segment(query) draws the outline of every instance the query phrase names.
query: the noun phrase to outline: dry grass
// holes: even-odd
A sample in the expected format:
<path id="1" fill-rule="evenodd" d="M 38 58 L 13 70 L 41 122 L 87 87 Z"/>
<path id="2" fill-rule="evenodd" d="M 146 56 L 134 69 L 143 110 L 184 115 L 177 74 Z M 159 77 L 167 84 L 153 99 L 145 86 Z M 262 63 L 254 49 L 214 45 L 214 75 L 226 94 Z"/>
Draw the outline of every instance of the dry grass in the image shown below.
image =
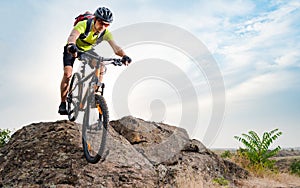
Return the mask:
<path id="1" fill-rule="evenodd" d="M 186 177 L 182 176 L 184 177 L 176 177 L 176 181 L 179 188 L 210 188 L 217 187 L 212 184 L 207 183 L 207 181 L 205 181 L 200 177 L 202 176 L 196 177 L 198 178 L 194 177 Z"/>
<path id="2" fill-rule="evenodd" d="M 240 180 L 237 184 L 238 187 L 242 187 L 246 188 L 248 187 L 255 188 L 259 188 L 263 187 L 270 188 L 280 187 L 285 188 L 296 187 L 300 187 L 300 178 L 292 175 L 283 173 L 281 173 L 271 176 L 262 178 L 256 177 L 252 177 L 246 180 Z"/>
<path id="3" fill-rule="evenodd" d="M 273 170 L 269 169 L 259 166 L 251 165 L 249 161 L 246 156 L 240 155 L 239 156 L 236 152 L 232 152 L 233 155 L 228 159 L 227 157 L 227 160 L 229 160 L 248 170 L 251 174 L 250 178 L 246 180 L 238 180 L 236 183 L 236 187 L 245 187 L 245 188 L 249 187 L 253 188 L 258 187 L 256 188 L 265 187 L 269 188 L 276 187 L 281 187 L 285 188 L 290 187 L 298 187 L 300 188 L 300 177 L 295 175 L 289 174 L 288 171 L 284 171 L 281 166 L 278 170 L 276 166 L 275 165 Z M 285 157 L 276 158 L 272 158 L 272 160 L 280 160 L 285 159 L 289 161 L 296 158 L 296 159 L 300 157 L 300 156 L 287 156 Z M 283 163 L 284 166 L 289 165 L 289 163 Z M 221 152 L 219 152 L 219 155 L 221 155 Z"/>
<path id="4" fill-rule="evenodd" d="M 284 183 L 288 182 L 298 184 L 296 185 L 300 186 L 300 177 L 298 176 L 286 173 L 280 173 L 276 174 L 273 174 L 268 177 L 270 179 L 274 180 L 278 182 Z"/>

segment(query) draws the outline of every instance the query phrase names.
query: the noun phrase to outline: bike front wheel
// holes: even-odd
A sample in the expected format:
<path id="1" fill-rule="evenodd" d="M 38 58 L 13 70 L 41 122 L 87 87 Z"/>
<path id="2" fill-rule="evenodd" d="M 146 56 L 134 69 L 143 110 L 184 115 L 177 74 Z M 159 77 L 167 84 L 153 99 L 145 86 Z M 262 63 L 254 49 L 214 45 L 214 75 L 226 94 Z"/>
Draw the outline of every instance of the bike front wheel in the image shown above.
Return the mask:
<path id="1" fill-rule="evenodd" d="M 85 112 L 83 120 L 82 131 L 82 141 L 84 153 L 85 157 L 87 161 L 94 164 L 98 162 L 101 158 L 104 152 L 106 141 L 107 132 L 109 120 L 109 116 L 108 109 L 107 105 L 103 96 L 99 95 L 92 94 L 89 98 Z"/>
<path id="2" fill-rule="evenodd" d="M 75 73 L 72 78 L 71 81 L 69 90 L 67 98 L 67 103 L 68 119 L 71 121 L 75 121 L 77 118 L 79 112 L 80 96 L 81 90 L 80 86 L 81 87 L 78 83 L 80 81 L 81 77 L 79 73 Z"/>

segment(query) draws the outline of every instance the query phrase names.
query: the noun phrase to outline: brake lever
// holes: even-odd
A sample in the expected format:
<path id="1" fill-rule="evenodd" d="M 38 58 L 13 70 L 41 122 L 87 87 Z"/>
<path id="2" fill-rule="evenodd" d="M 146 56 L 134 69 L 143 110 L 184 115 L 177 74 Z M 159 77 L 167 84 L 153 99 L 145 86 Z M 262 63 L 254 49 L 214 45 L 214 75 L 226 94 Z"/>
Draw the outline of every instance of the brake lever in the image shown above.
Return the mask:
<path id="1" fill-rule="evenodd" d="M 116 66 L 122 66 L 122 63 L 120 59 L 117 59 L 113 61 L 113 64 Z"/>
<path id="2" fill-rule="evenodd" d="M 121 60 L 118 60 L 118 66 L 122 66 L 123 62 L 122 64 Z"/>

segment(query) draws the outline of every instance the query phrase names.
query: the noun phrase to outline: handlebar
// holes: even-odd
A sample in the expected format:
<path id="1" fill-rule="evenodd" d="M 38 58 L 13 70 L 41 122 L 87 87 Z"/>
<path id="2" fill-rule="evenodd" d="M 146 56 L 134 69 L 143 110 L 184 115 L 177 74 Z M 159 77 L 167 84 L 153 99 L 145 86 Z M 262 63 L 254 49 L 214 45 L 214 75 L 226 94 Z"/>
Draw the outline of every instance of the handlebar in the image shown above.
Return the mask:
<path id="1" fill-rule="evenodd" d="M 92 54 L 88 52 L 78 52 L 78 59 L 81 61 L 85 62 L 89 62 L 91 59 L 92 58 L 98 60 L 97 63 L 98 64 L 100 64 L 104 66 L 107 65 L 112 64 L 116 66 L 122 66 L 123 63 L 121 59 L 117 58 L 107 58 L 103 57 L 93 54 Z"/>

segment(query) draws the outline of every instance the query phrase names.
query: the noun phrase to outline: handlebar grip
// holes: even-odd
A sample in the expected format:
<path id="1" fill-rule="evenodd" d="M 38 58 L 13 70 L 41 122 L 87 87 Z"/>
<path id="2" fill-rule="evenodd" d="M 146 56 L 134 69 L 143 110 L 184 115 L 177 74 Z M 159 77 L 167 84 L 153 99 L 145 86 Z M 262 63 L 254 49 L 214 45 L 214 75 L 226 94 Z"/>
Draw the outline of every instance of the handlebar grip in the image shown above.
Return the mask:
<path id="1" fill-rule="evenodd" d="M 130 61 L 132 61 L 130 57 L 126 55 L 123 56 L 121 62 L 122 60 L 122 63 L 128 62 L 128 64 L 132 62 Z"/>

